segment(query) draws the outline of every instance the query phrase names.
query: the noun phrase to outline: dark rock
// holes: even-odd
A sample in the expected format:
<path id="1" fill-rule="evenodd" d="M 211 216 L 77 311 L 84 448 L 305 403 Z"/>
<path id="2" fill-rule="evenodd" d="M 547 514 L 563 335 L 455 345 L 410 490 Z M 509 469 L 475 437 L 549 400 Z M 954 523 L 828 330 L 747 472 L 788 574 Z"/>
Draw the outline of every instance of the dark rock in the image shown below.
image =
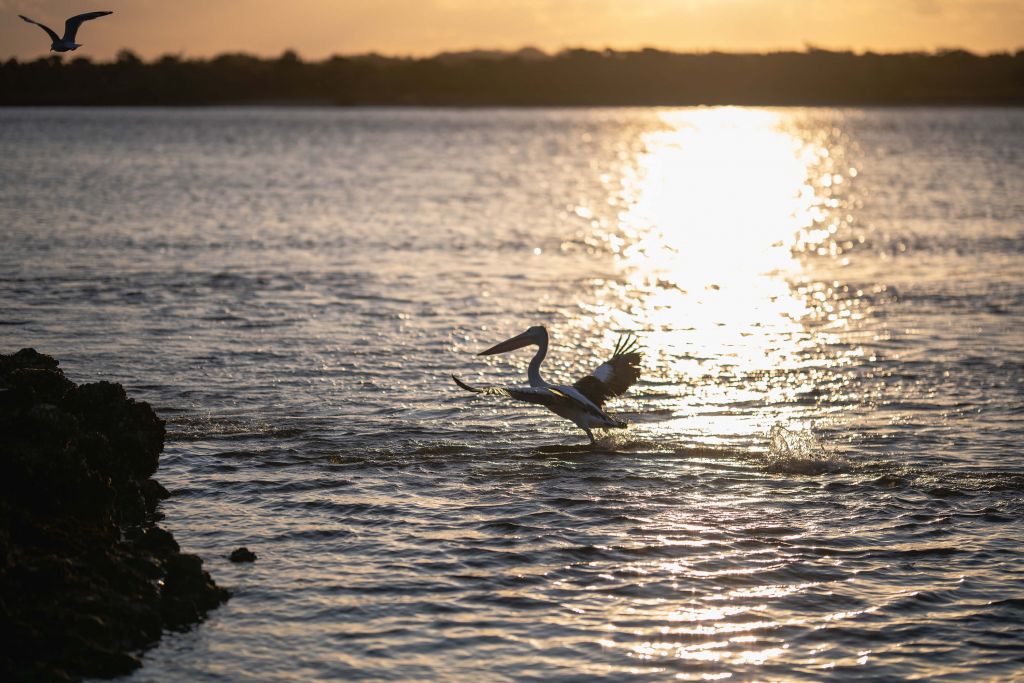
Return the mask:
<path id="1" fill-rule="evenodd" d="M 147 404 L 128 399 L 122 386 L 106 382 L 78 386 L 66 379 L 54 358 L 26 349 L 12 355 L 0 355 L 0 642 L 0 681 L 55 680 L 120 676 L 140 666 L 135 654 L 155 643 L 165 628 L 186 628 L 229 597 L 214 583 L 197 556 L 182 554 L 171 534 L 157 526 L 157 503 L 170 494 L 149 476 L 156 472 L 164 436 L 164 424 Z"/>
<path id="2" fill-rule="evenodd" d="M 27 368 L 53 370 L 57 370 L 59 366 L 59 362 L 51 356 L 39 353 L 31 348 L 25 348 L 12 355 L 4 355 L 0 354 L 0 376 L 6 376 L 17 369 Z"/>
<path id="3" fill-rule="evenodd" d="M 170 555 L 179 551 L 179 546 L 173 537 L 171 533 L 155 525 L 144 529 L 140 533 L 137 538 L 137 545 L 142 548 L 159 555 L 164 554 Z"/>
<path id="4" fill-rule="evenodd" d="M 177 554 L 171 558 L 167 565 L 162 604 L 165 622 L 172 628 L 182 629 L 202 618 L 208 610 L 212 609 L 228 598 L 228 593 L 223 589 L 217 587 L 208 573 L 202 569 L 202 561 L 198 556 L 189 554 Z"/>
<path id="5" fill-rule="evenodd" d="M 240 547 L 233 551 L 229 556 L 230 561 L 237 563 L 246 562 L 253 562 L 257 559 L 257 555 L 246 547 Z"/>

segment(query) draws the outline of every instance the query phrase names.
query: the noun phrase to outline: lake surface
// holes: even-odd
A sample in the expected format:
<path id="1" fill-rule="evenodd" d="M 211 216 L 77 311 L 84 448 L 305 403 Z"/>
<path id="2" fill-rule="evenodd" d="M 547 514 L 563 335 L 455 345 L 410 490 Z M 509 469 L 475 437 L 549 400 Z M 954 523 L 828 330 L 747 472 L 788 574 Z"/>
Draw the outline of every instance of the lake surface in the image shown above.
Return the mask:
<path id="1" fill-rule="evenodd" d="M 169 434 L 158 477 L 171 491 L 164 524 L 235 596 L 200 626 L 165 637 L 128 681 L 492 680 L 1021 680 L 1024 665 L 1024 109 L 672 109 L 254 109 L 0 110 L 0 349 L 28 347 L 56 356 L 71 380 L 118 380 L 167 420 Z M 530 350 L 481 359 L 475 353 L 536 323 L 552 332 L 547 379 L 574 380 L 608 357 L 620 332 L 634 331 L 646 349 L 643 379 L 608 409 L 632 424 L 588 449 L 584 433 L 538 407 L 466 394 L 451 384 L 451 372 L 477 384 L 524 384 Z M 225 555 L 244 544 L 260 556 L 254 565 L 232 565 Z"/>

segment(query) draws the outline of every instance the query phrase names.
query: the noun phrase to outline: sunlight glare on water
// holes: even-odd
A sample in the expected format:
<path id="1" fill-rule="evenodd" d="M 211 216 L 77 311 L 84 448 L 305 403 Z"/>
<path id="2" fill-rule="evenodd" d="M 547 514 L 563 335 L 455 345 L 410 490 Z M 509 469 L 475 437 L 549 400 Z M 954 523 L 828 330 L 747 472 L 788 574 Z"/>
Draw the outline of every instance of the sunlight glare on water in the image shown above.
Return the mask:
<path id="1" fill-rule="evenodd" d="M 725 108 L 661 112 L 661 126 L 643 135 L 643 148 L 623 178 L 621 233 L 629 236 L 619 251 L 625 276 L 619 292 L 610 292 L 606 311 L 577 321 L 583 329 L 620 328 L 642 330 L 652 373 L 664 382 L 677 418 L 659 423 L 657 431 L 689 434 L 702 443 L 725 443 L 732 437 L 761 437 L 773 423 L 788 418 L 776 408 L 809 387 L 799 384 L 752 385 L 739 396 L 734 388 L 705 380 L 699 396 L 689 394 L 696 379 L 713 380 L 742 373 L 749 376 L 794 368 L 807 362 L 800 354 L 801 347 L 813 343 L 800 320 L 809 314 L 807 301 L 789 285 L 800 266 L 793 252 L 797 236 L 816 225 L 830 200 L 817 194 L 810 182 L 815 154 L 806 154 L 809 143 L 782 129 L 779 112 Z M 719 409 L 724 400 L 758 400 L 767 390 L 771 395 L 761 414 L 731 415 Z M 713 415 L 701 410 L 702 403 L 712 406 Z"/>

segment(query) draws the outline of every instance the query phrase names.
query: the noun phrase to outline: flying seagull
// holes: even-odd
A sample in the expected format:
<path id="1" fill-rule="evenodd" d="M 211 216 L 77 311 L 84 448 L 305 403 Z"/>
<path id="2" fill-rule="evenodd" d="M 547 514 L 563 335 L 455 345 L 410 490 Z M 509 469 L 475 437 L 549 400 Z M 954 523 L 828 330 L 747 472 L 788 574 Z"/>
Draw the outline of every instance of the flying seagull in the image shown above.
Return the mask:
<path id="1" fill-rule="evenodd" d="M 59 37 L 56 32 L 45 25 L 23 15 L 18 15 L 23 21 L 39 26 L 51 37 L 51 51 L 62 52 L 72 51 L 82 46 L 75 42 L 77 33 L 82 23 L 94 19 L 111 14 L 113 11 L 94 11 L 77 15 L 66 19 L 64 37 Z"/>
<path id="2" fill-rule="evenodd" d="M 548 332 L 544 326 L 533 326 L 523 333 L 487 349 L 477 355 L 491 355 L 509 352 L 532 344 L 539 347 L 528 368 L 529 387 L 496 387 L 478 388 L 468 385 L 452 374 L 453 379 L 460 388 L 473 393 L 501 396 L 543 405 L 556 414 L 571 421 L 586 432 L 592 444 L 594 440 L 592 428 L 625 428 L 628 424 L 607 414 L 602 408 L 606 400 L 622 394 L 639 379 L 642 354 L 635 336 L 628 335 L 620 338 L 611 359 L 597 367 L 593 372 L 571 385 L 555 385 L 547 382 L 540 376 L 540 367 L 548 350 Z"/>

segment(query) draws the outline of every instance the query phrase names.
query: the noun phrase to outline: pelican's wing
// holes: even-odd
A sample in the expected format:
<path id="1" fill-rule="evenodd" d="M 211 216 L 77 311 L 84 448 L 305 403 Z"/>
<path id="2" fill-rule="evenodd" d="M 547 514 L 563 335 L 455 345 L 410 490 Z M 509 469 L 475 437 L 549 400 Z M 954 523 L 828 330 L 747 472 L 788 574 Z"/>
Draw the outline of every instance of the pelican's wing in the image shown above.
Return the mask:
<path id="1" fill-rule="evenodd" d="M 642 354 L 637 339 L 631 335 L 626 335 L 619 338 L 611 359 L 600 365 L 590 374 L 576 382 L 573 386 L 582 394 L 600 408 L 607 399 L 622 394 L 639 379 Z"/>
<path id="2" fill-rule="evenodd" d="M 65 31 L 63 40 L 67 42 L 75 42 L 77 31 L 83 22 L 104 16 L 114 13 L 111 11 L 94 11 L 81 14 L 68 18 L 65 23 Z"/>
<path id="3" fill-rule="evenodd" d="M 31 19 L 23 15 L 17 15 L 24 21 L 34 25 L 38 26 L 44 30 L 50 37 L 53 42 L 59 42 L 61 39 L 54 31 L 45 25 L 41 23 Z"/>
<path id="4" fill-rule="evenodd" d="M 453 379 L 460 388 L 473 393 L 508 397 L 517 400 L 545 405 L 552 405 L 564 402 L 567 397 L 556 389 L 541 387 L 491 387 L 479 388 L 468 385 L 452 374 Z"/>

